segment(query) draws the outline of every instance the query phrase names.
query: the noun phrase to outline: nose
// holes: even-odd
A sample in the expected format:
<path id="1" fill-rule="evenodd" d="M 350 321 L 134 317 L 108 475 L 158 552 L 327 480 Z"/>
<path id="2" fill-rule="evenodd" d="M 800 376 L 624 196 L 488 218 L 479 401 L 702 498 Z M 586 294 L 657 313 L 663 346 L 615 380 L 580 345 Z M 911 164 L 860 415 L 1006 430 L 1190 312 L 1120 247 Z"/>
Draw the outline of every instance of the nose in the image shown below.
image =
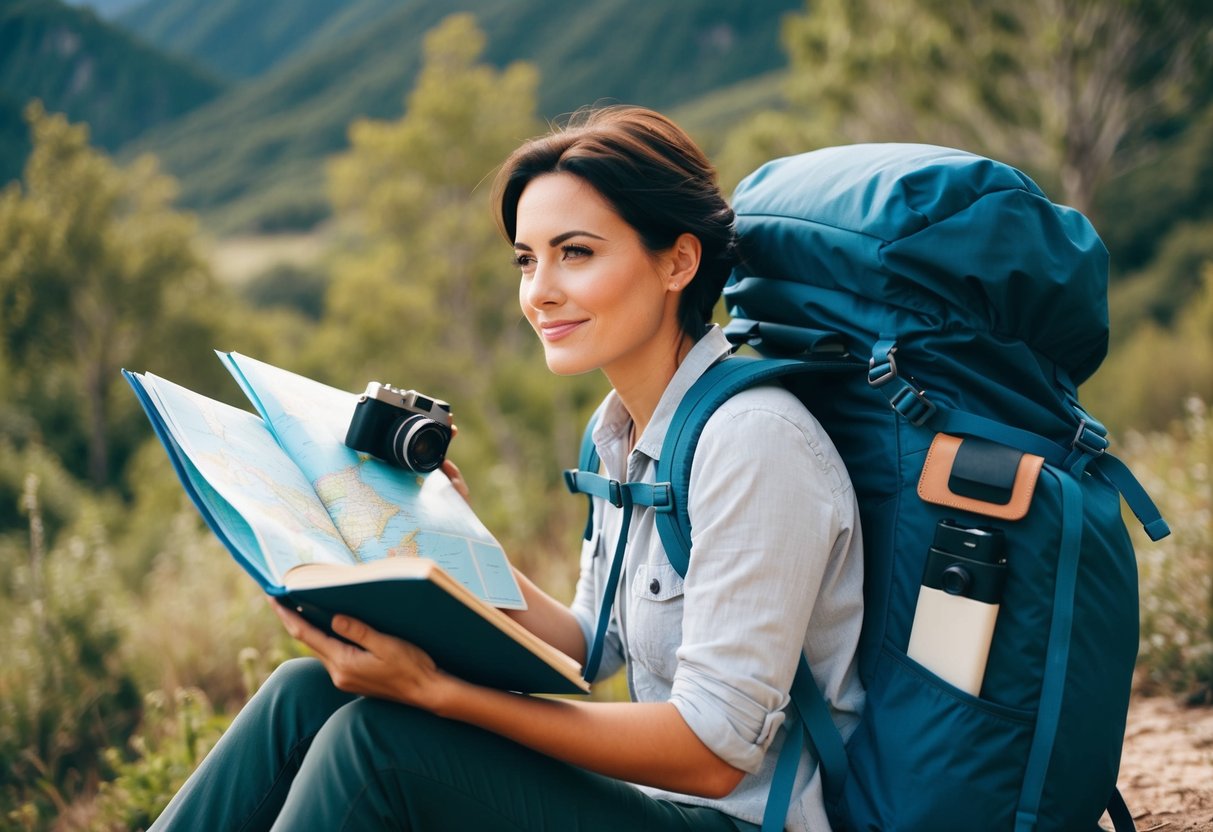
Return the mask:
<path id="1" fill-rule="evenodd" d="M 554 265 L 549 265 L 539 262 L 529 277 L 524 279 L 522 287 L 522 299 L 525 304 L 536 309 L 558 305 L 565 299 L 559 283 L 558 270 Z"/>

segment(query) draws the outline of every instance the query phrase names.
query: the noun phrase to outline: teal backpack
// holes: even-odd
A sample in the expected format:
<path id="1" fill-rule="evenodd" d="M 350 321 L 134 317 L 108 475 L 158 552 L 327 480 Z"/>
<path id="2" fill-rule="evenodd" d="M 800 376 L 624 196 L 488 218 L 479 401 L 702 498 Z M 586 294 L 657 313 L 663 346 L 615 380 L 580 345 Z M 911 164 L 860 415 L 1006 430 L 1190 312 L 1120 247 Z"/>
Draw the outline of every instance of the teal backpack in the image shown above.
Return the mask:
<path id="1" fill-rule="evenodd" d="M 1094 832 L 1106 807 L 1118 832 L 1135 828 L 1115 786 L 1138 642 L 1137 562 L 1119 510 L 1122 496 L 1155 541 L 1170 531 L 1127 467 L 1109 453 L 1105 428 L 1078 403 L 1077 386 L 1095 371 L 1107 351 L 1107 252 L 1090 223 L 1077 211 L 1051 203 L 1029 178 L 1011 167 L 965 152 L 923 145 L 884 144 L 830 148 L 767 163 L 740 184 L 733 199 L 743 259 L 725 289 L 730 340 L 751 346 L 761 357 L 730 356 L 711 368 L 689 392 L 673 419 L 659 459 L 655 486 L 603 479 L 587 427 L 578 469 L 565 474 L 572 491 L 653 510 L 670 563 L 683 575 L 692 553 L 686 495 L 696 440 L 716 406 L 745 387 L 778 381 L 797 394 L 826 428 L 847 464 L 859 499 L 865 546 L 865 612 L 858 664 L 868 697 L 860 725 L 844 744 L 803 658 L 791 692 L 792 710 L 819 762 L 834 830 L 1054 830 Z M 943 680 L 907 655 L 918 599 L 931 568 L 929 553 L 941 524 L 981 529 L 1003 540 L 997 618 L 977 696 Z M 762 830 L 783 829 L 801 746 L 788 741 L 776 771 Z M 607 592 L 587 668 L 595 668 L 614 593 Z M 957 596 L 966 588 L 932 584 Z M 979 579 L 985 566 L 968 564 Z M 614 555 L 621 562 L 626 535 Z"/>

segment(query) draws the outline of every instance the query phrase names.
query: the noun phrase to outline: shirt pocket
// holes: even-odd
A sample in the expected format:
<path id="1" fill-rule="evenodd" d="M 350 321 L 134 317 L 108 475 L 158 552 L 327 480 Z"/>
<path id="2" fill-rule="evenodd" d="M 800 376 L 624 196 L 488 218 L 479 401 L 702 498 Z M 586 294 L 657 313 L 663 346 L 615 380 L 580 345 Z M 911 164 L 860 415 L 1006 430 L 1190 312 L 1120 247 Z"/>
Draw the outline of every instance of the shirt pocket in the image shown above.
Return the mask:
<path id="1" fill-rule="evenodd" d="M 677 665 L 677 650 L 681 642 L 684 584 L 683 579 L 668 562 L 640 563 L 631 582 L 631 612 L 628 639 L 629 654 L 636 662 L 663 679 L 672 681 Z"/>
<path id="2" fill-rule="evenodd" d="M 595 525 L 589 539 L 583 538 L 581 542 L 580 565 L 582 569 L 588 569 L 593 563 L 600 551 L 601 539 L 601 528 Z"/>

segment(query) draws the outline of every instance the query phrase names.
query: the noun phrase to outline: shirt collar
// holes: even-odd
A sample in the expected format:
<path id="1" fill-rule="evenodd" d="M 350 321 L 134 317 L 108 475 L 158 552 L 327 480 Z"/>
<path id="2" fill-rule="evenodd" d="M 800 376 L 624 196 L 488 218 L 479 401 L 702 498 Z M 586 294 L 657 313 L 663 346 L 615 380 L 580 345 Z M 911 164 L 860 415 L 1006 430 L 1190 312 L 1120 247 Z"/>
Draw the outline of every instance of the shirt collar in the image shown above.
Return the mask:
<path id="1" fill-rule="evenodd" d="M 705 371 L 732 351 L 732 347 L 718 325 L 713 324 L 688 353 L 665 389 L 650 421 L 636 445 L 635 450 L 657 460 L 673 415 L 685 395 Z M 621 441 L 626 442 L 631 419 L 615 392 L 611 390 L 606 399 L 601 417 L 592 435 L 601 457 L 608 458 L 608 446 Z"/>

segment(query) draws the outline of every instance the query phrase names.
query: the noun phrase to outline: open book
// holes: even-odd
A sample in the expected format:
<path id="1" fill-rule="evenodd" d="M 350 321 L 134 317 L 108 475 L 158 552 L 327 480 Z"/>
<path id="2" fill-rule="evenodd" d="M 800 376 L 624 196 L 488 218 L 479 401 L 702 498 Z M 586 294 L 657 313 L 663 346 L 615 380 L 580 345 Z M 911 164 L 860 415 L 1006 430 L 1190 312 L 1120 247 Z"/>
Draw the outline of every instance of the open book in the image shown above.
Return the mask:
<path id="1" fill-rule="evenodd" d="M 134 389 L 187 492 L 205 520 L 241 566 L 267 592 L 325 629 L 335 613 L 347 614 L 426 649 L 444 669 L 470 681 L 519 692 L 576 693 L 588 691 L 577 662 L 538 638 L 497 608 L 525 608 L 525 602 L 503 550 L 440 470 L 422 476 L 349 449 L 343 440 L 358 397 L 236 353 L 218 353 L 260 416 L 205 397 L 150 373 L 122 372 Z"/>

